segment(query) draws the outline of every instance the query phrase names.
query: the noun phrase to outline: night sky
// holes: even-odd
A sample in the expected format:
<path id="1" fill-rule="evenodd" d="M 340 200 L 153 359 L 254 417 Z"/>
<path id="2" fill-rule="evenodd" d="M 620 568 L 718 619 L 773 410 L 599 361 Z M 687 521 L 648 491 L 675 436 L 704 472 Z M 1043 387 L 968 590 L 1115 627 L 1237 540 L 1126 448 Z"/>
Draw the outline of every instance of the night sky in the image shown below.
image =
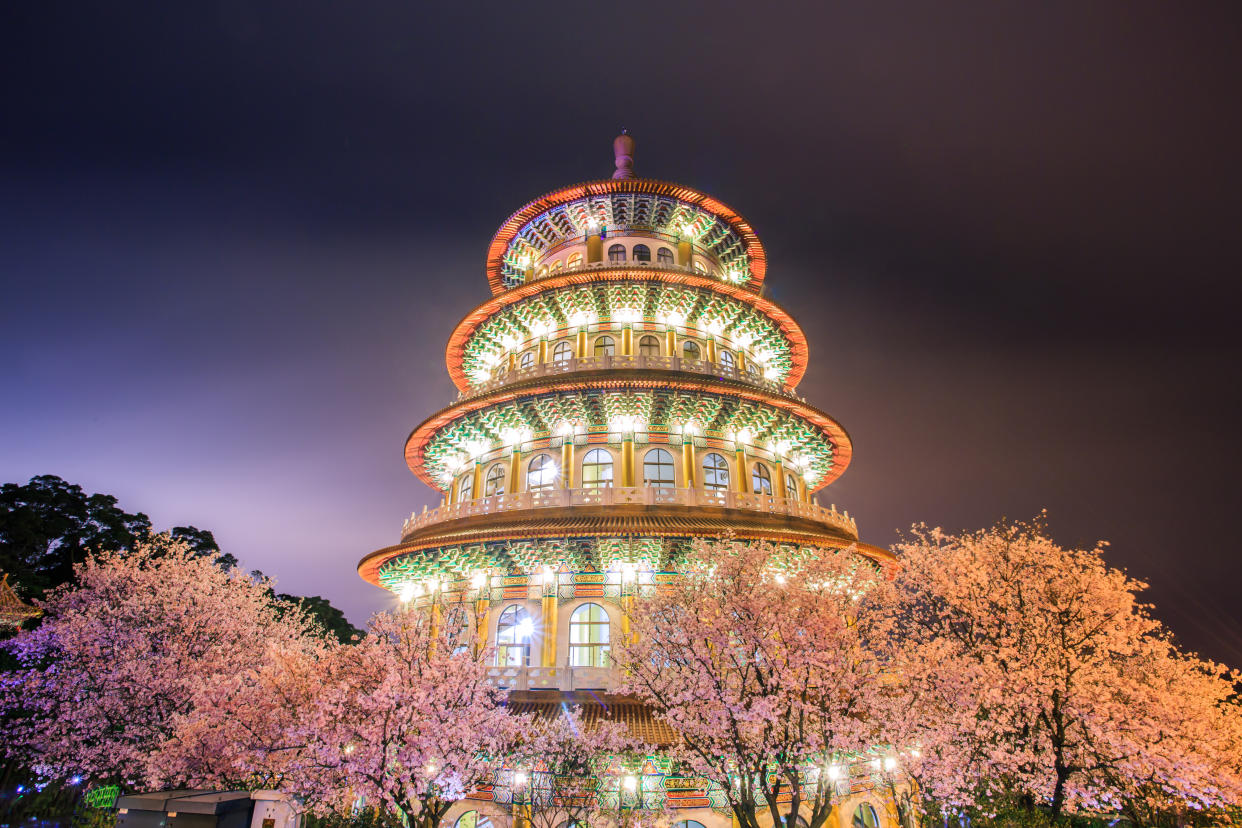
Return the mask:
<path id="1" fill-rule="evenodd" d="M 1239 279 L 1242 274 L 1242 8 L 1236 3 L 701 3 L 253 3 L 8 3 L 0 12 L 0 481 L 54 473 L 148 513 L 158 528 L 188 523 L 212 530 L 226 550 L 279 579 L 282 591 L 325 595 L 360 622 L 391 599 L 354 574 L 362 554 L 397 541 L 403 517 L 436 499 L 403 465 L 407 431 L 454 396 L 442 355 L 451 327 L 488 294 L 483 268 L 486 243 L 509 213 L 551 188 L 612 173 L 611 138 L 624 126 L 637 138 L 637 174 L 681 182 L 722 198 L 750 220 L 768 249 L 770 295 L 797 316 L 811 340 L 811 365 L 799 391 L 844 423 L 855 443 L 852 467 L 819 496 L 855 513 L 867 541 L 886 546 L 917 520 L 961 530 L 1048 512 L 1050 531 L 1066 545 L 1110 541 L 1109 560 L 1152 584 L 1149 597 L 1187 647 L 1242 667 Z"/>

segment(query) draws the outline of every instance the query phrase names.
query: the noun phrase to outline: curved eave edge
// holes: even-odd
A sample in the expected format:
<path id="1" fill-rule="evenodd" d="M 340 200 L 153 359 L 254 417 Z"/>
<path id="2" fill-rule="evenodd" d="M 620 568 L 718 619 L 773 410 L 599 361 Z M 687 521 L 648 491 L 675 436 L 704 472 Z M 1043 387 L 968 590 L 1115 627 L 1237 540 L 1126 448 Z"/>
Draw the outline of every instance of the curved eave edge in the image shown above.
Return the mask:
<path id="1" fill-rule="evenodd" d="M 638 281 L 661 282 L 692 288 L 708 289 L 748 304 L 761 312 L 774 322 L 790 344 L 791 369 L 784 382 L 786 389 L 793 391 L 804 376 L 809 360 L 809 346 L 802 329 L 789 313 L 776 303 L 744 288 L 693 274 L 630 266 L 632 267 L 581 271 L 543 279 L 514 287 L 494 296 L 475 308 L 460 322 L 451 335 L 446 347 L 445 358 L 450 377 L 459 391 L 467 392 L 470 385 L 462 366 L 466 344 L 483 323 L 501 309 L 547 291 L 599 281 Z"/>
<path id="2" fill-rule="evenodd" d="M 506 291 L 501 273 L 504 253 L 523 226 L 540 214 L 559 205 L 585 197 L 623 192 L 646 193 L 669 196 L 700 208 L 726 221 L 744 242 L 750 263 L 751 278 L 748 284 L 749 290 L 757 292 L 766 274 L 766 254 L 751 225 L 737 212 L 719 200 L 686 186 L 655 179 L 637 178 L 633 179 L 604 179 L 578 183 L 548 193 L 530 202 L 514 213 L 503 223 L 489 245 L 486 266 L 488 282 L 495 296 Z"/>
<path id="3" fill-rule="evenodd" d="M 616 388 L 655 389 L 672 388 L 734 396 L 753 402 L 772 406 L 801 417 L 826 433 L 834 448 L 832 469 L 810 492 L 817 492 L 841 476 L 852 460 L 852 442 L 844 427 L 828 414 L 808 404 L 734 383 L 723 385 L 724 381 L 677 376 L 657 379 L 639 377 L 617 378 L 612 373 L 608 379 L 574 379 L 564 374 L 551 383 L 519 384 L 463 401 L 440 411 L 422 422 L 407 437 L 404 451 L 407 465 L 416 476 L 434 490 L 444 494 L 445 490 L 427 474 L 423 464 L 423 452 L 434 433 L 458 418 L 490 406 L 547 393 Z"/>

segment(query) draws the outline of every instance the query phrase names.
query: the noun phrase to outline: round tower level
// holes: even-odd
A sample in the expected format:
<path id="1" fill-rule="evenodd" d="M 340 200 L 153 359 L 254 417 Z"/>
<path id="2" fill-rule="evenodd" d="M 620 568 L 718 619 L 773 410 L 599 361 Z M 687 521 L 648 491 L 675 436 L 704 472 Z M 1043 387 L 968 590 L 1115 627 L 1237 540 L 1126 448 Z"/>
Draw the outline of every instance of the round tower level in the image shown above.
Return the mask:
<path id="1" fill-rule="evenodd" d="M 728 205 L 685 186 L 634 176 L 635 140 L 624 134 L 614 140 L 614 177 L 567 186 L 534 200 L 506 219 L 488 247 L 485 272 L 492 296 L 468 314 L 450 335 L 446 368 L 459 390 L 458 399 L 414 428 L 405 445 L 406 462 L 418 477 L 443 494 L 442 506 L 409 517 L 398 544 L 373 552 L 358 564 L 361 576 L 410 600 L 433 594 L 467 609 L 481 639 L 497 648 L 497 680 L 519 691 L 608 691 L 613 684 L 608 645 L 626 632 L 624 605 L 655 584 L 673 582 L 677 559 L 694 539 L 731 531 L 740 539 L 825 549 L 854 545 L 878 561 L 892 560 L 889 552 L 860 542 L 850 514 L 819 503 L 817 493 L 844 472 L 853 454 L 849 436 L 837 421 L 796 395 L 809 358 L 806 338 L 793 317 L 760 293 L 768 265 L 763 247 L 749 223 Z"/>

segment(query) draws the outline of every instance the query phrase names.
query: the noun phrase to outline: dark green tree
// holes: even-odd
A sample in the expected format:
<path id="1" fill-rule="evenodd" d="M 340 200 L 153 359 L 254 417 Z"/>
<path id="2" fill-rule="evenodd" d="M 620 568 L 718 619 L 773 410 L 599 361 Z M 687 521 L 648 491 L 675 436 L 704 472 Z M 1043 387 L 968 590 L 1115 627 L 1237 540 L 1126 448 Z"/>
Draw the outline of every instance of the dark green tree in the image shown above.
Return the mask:
<path id="1" fill-rule="evenodd" d="M 119 508 L 115 496 L 85 493 L 81 488 L 53 475 L 34 476 L 27 484 L 5 484 L 0 487 L 0 569 L 10 574 L 10 580 L 28 597 L 41 597 L 50 589 L 72 579 L 74 566 L 91 554 L 106 550 L 131 548 L 137 540 L 149 536 L 151 528 L 150 519 L 143 513 L 130 514 Z"/>
<path id="2" fill-rule="evenodd" d="M 341 642 L 346 644 L 353 643 L 362 631 L 351 625 L 343 612 L 334 606 L 326 599 L 319 596 L 300 597 L 288 594 L 277 594 L 280 600 L 302 606 L 315 621 Z"/>

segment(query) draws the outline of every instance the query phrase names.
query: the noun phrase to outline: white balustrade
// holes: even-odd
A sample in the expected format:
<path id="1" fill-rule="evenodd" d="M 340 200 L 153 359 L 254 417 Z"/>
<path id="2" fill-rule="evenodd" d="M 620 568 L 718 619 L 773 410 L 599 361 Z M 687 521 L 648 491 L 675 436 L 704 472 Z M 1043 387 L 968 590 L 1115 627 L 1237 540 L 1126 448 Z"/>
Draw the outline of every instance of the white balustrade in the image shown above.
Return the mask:
<path id="1" fill-rule="evenodd" d="M 563 359 L 503 372 L 496 378 L 472 385 L 469 390 L 458 394 L 459 401 L 481 395 L 517 382 L 543 377 L 558 376 L 570 373 L 605 370 L 652 370 L 679 371 L 743 382 L 782 396 L 805 401 L 802 397 L 786 390 L 780 382 L 737 369 L 736 365 L 726 365 L 701 359 L 688 359 L 676 356 L 627 356 L 613 355 Z"/>
<path id="2" fill-rule="evenodd" d="M 833 527 L 857 539 L 856 521 L 846 512 L 797 499 L 721 490 L 650 487 L 553 488 L 534 492 L 507 493 L 474 499 L 413 514 L 403 525 L 403 536 L 427 526 L 472 516 L 555 507 L 588 506 L 701 506 L 737 509 L 807 518 Z"/>

